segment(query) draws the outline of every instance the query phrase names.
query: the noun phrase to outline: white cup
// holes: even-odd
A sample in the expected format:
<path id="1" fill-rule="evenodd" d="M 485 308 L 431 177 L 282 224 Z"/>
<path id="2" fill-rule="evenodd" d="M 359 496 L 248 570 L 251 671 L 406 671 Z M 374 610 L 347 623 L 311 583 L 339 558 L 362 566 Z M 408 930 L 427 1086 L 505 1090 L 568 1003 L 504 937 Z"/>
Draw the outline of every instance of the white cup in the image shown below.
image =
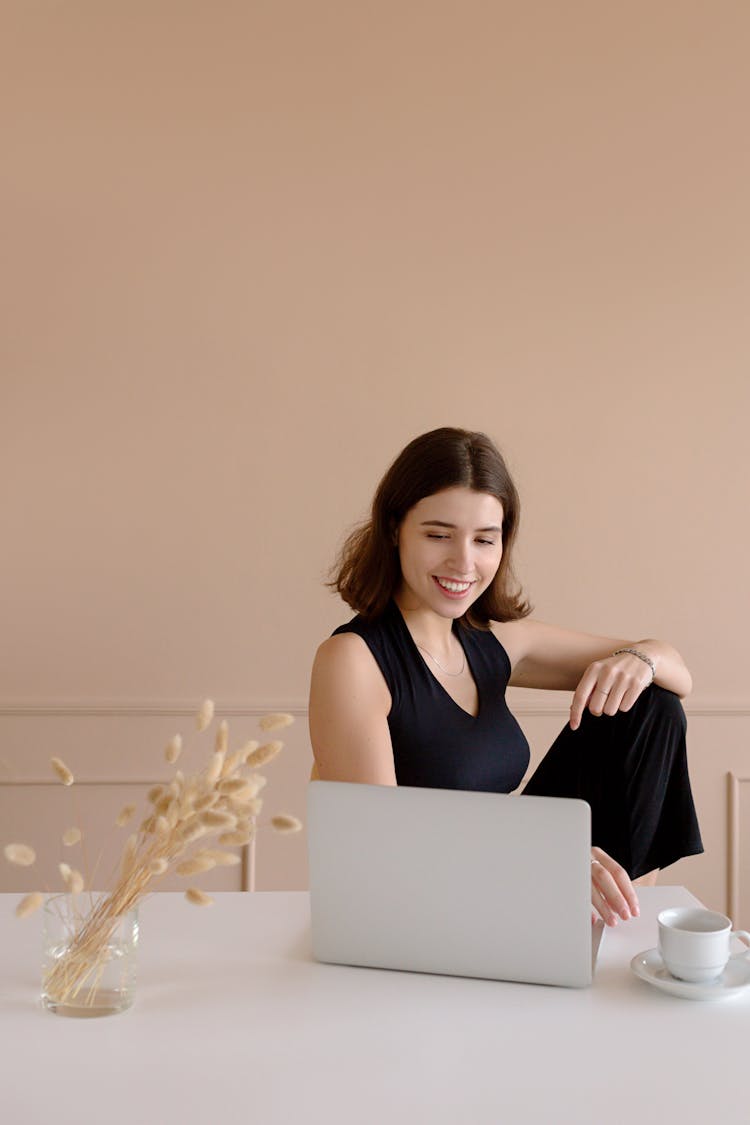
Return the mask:
<path id="1" fill-rule="evenodd" d="M 733 937 L 743 938 L 750 944 L 750 934 L 742 930 L 732 931 L 730 918 L 720 913 L 700 908 L 687 907 L 666 909 L 658 915 L 659 951 L 663 961 L 672 976 L 688 982 L 702 982 L 714 980 L 720 976 L 730 958 L 750 956 L 750 947 L 731 955 L 730 944 Z"/>

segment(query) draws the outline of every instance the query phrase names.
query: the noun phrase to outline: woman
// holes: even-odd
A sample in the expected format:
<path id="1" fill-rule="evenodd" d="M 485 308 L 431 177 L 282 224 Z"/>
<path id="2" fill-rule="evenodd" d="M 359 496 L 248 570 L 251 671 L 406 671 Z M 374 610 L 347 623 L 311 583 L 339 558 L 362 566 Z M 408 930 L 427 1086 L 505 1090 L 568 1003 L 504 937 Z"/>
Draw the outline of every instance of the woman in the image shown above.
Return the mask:
<path id="1" fill-rule="evenodd" d="M 592 809 L 592 905 L 609 926 L 639 913 L 635 884 L 655 883 L 659 868 L 703 850 L 687 774 L 684 714 L 678 700 L 691 690 L 691 677 L 678 652 L 666 642 L 598 637 L 534 621 L 513 576 L 512 552 L 519 522 L 519 497 L 502 457 L 487 435 L 443 427 L 414 439 L 396 459 L 376 491 L 370 520 L 348 537 L 331 584 L 358 615 L 320 646 L 312 670 L 310 724 L 316 776 L 327 780 L 510 792 L 520 784 L 529 762 L 529 746 L 505 702 L 506 685 L 573 691 L 569 721 L 523 791 L 537 795 L 582 797 Z"/>

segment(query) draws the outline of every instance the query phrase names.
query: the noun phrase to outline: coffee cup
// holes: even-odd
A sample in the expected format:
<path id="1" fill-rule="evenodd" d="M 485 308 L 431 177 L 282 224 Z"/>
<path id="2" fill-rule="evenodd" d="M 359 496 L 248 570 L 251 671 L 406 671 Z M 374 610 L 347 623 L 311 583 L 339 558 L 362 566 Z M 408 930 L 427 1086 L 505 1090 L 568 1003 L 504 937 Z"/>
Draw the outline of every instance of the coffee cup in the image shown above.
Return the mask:
<path id="1" fill-rule="evenodd" d="M 742 930 L 732 931 L 730 919 L 721 913 L 701 908 L 686 907 L 665 909 L 658 916 L 659 952 L 668 971 L 676 978 L 690 982 L 702 982 L 714 980 L 720 976 L 730 958 L 750 956 L 750 947 L 731 954 L 731 938 L 742 938 L 750 945 L 750 934 Z"/>

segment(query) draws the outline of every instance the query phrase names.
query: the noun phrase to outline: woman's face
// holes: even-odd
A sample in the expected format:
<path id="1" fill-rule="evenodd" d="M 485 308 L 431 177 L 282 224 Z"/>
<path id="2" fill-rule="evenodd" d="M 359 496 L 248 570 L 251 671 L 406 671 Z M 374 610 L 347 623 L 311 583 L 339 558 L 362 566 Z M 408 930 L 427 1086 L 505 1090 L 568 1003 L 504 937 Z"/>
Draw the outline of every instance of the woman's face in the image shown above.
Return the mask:
<path id="1" fill-rule="evenodd" d="M 419 501 L 407 514 L 396 533 L 402 574 L 396 597 L 401 610 L 429 609 L 441 616 L 453 619 L 460 617 L 492 582 L 502 558 L 502 506 L 495 496 L 461 487 L 454 487 L 434 494 Z"/>

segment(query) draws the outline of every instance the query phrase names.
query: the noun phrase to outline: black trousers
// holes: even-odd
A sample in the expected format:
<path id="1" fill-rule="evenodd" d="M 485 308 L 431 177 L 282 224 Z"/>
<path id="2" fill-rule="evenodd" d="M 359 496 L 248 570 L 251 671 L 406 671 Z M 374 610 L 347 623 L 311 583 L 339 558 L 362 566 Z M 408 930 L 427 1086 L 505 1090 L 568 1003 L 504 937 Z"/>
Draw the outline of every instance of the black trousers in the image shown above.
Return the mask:
<path id="1" fill-rule="evenodd" d="M 586 711 L 576 732 L 566 724 L 522 792 L 531 795 L 581 798 L 590 804 L 592 816 L 592 843 L 614 857 L 634 879 L 654 869 L 663 868 L 685 856 L 701 853 L 703 848 L 688 775 L 686 747 L 686 718 L 678 696 L 653 684 L 641 694 L 631 711 L 597 717 Z"/>

